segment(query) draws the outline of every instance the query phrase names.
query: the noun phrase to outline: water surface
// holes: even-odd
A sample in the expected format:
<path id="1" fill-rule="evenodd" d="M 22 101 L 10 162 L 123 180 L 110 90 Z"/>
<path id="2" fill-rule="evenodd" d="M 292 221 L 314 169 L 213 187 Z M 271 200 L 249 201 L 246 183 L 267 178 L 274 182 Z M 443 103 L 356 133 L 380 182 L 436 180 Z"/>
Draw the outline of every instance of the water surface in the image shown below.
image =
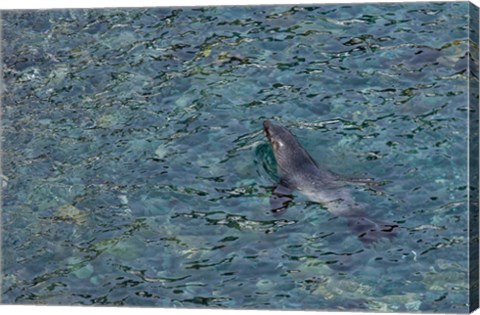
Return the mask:
<path id="1" fill-rule="evenodd" d="M 2 302 L 20 304 L 139 305 L 143 306 L 392 311 L 464 312 L 468 310 L 467 193 L 468 16 L 469 3 L 364 4 L 354 5 L 173 8 L 34 11 L 6 11 L 2 13 L 4 91 L 2 108 L 4 181 L 2 206 L 3 262 Z M 261 131 L 263 119 L 274 119 L 289 127 L 316 160 L 341 175 L 371 177 L 385 184 L 376 190 L 352 186 L 355 199 L 367 205 L 373 217 L 401 225 L 396 238 L 365 247 L 347 228 L 346 222 L 298 194 L 284 216 L 274 218 L 269 210 L 269 196 L 276 179 L 274 157 Z"/>

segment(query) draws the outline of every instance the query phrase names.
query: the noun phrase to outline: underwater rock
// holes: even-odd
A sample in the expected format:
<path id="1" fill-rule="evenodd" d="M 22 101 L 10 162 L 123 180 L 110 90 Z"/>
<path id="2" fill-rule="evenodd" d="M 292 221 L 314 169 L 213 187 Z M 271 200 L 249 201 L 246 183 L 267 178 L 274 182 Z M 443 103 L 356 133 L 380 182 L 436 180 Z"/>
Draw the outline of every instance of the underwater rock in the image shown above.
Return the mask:
<path id="1" fill-rule="evenodd" d="M 73 272 L 73 273 L 76 277 L 80 279 L 84 279 L 88 278 L 92 275 L 94 271 L 94 267 L 90 264 L 87 264 L 86 266 L 79 269 Z"/>
<path id="2" fill-rule="evenodd" d="M 104 43 L 112 47 L 116 47 L 116 49 L 121 48 L 127 47 L 134 44 L 137 40 L 137 34 L 133 32 L 125 30 L 122 30 L 118 35 L 111 38 L 110 41 Z"/>
<path id="3" fill-rule="evenodd" d="M 437 268 L 440 270 L 453 270 L 461 272 L 468 272 L 467 267 L 462 266 L 457 262 L 439 258 L 439 259 L 436 260 L 436 270 Z"/>
<path id="4" fill-rule="evenodd" d="M 440 272 L 430 272 L 425 274 L 424 278 L 424 282 L 428 290 L 435 291 L 443 291 L 449 289 L 453 287 L 457 287 L 467 289 L 468 287 L 468 274 L 463 272 L 451 271 L 444 271 Z"/>
<path id="5" fill-rule="evenodd" d="M 107 113 L 97 118 L 96 125 L 101 128 L 109 129 L 118 127 L 123 125 L 124 121 L 124 119 L 121 115 L 120 113 L 115 113 L 109 114 L 111 113 Z"/>
<path id="6" fill-rule="evenodd" d="M 407 310 L 411 311 L 416 310 L 420 307 L 421 303 L 420 298 L 422 297 L 418 294 L 412 293 L 408 293 L 401 295 L 388 295 L 380 298 L 376 301 L 381 308 L 373 308 L 374 310 L 379 311 L 386 311 Z"/>
<path id="7" fill-rule="evenodd" d="M 410 312 L 413 311 L 418 311 L 420 307 L 422 302 L 419 300 L 414 300 L 416 301 L 409 302 L 405 304 L 406 309 Z"/>
<path id="8" fill-rule="evenodd" d="M 169 155 L 173 153 L 173 150 L 164 144 L 160 144 L 155 151 L 155 154 L 156 158 L 160 159 L 164 159 L 165 158 Z"/>
<path id="9" fill-rule="evenodd" d="M 275 285 L 271 280 L 267 279 L 261 279 L 257 281 L 256 286 L 260 291 L 268 291 L 272 289 Z"/>
<path id="10" fill-rule="evenodd" d="M 79 209 L 72 205 L 68 204 L 58 208 L 58 209 L 55 213 L 55 219 L 70 222 L 76 224 L 84 224 L 87 220 L 87 214 L 86 212 Z"/>
<path id="11" fill-rule="evenodd" d="M 48 77 L 51 83 L 56 86 L 62 84 L 65 80 L 67 76 L 71 71 L 69 67 L 62 64 L 52 70 Z"/>
<path id="12" fill-rule="evenodd" d="M 333 273 L 332 269 L 327 266 L 327 265 L 323 263 L 319 263 L 318 261 L 311 260 L 313 261 L 307 261 L 298 266 L 297 269 L 301 272 L 297 274 L 299 275 L 299 277 L 303 276 L 304 277 L 320 275 L 327 276 Z"/>
<path id="13" fill-rule="evenodd" d="M 123 205 L 127 205 L 128 203 L 128 199 L 127 195 L 119 195 L 118 197 L 120 201 L 121 204 Z"/>
<path id="14" fill-rule="evenodd" d="M 345 279 L 337 280 L 332 277 L 325 280 L 327 281 L 320 282 L 316 290 L 314 290 L 311 294 L 324 296 L 326 299 L 343 298 L 356 299 L 363 298 L 367 296 L 372 296 L 374 292 L 374 288 L 356 281 L 350 280 Z"/>

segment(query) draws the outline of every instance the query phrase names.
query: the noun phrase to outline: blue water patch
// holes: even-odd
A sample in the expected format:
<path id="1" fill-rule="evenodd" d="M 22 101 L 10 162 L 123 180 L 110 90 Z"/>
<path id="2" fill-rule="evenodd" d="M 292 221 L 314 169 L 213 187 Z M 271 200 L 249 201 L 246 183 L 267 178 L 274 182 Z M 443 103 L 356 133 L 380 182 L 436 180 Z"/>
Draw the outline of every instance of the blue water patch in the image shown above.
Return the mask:
<path id="1" fill-rule="evenodd" d="M 4 87 L 2 109 L 2 274 L 2 303 L 17 304 L 137 305 L 141 306 L 390 311 L 464 312 L 468 310 L 467 114 L 468 110 L 469 3 L 432 3 L 332 5 L 6 11 L 2 12 Z M 285 214 L 275 217 L 270 211 L 269 197 L 278 178 L 275 159 L 262 131 L 262 121 L 270 118 L 288 127 L 318 163 L 343 176 L 372 178 L 382 185 L 375 187 L 351 185 L 351 193 L 373 218 L 400 225 L 396 237 L 366 246 L 348 229 L 346 221 L 296 192 Z"/>

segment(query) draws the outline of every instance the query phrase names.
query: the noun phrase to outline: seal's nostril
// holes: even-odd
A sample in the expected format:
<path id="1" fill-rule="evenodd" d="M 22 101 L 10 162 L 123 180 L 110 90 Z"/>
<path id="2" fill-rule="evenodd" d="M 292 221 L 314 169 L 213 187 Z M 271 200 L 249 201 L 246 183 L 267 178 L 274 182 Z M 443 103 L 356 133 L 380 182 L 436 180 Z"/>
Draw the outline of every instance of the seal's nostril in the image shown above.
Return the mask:
<path id="1" fill-rule="evenodd" d="M 265 136 L 269 137 L 269 131 L 268 124 L 266 122 L 268 121 L 264 121 L 263 125 L 263 129 Z"/>
<path id="2" fill-rule="evenodd" d="M 264 122 L 263 120 L 263 126 L 266 131 L 269 127 L 270 125 L 271 124 L 269 120 L 265 120 Z"/>
<path id="3" fill-rule="evenodd" d="M 268 128 L 266 127 L 262 130 L 264 131 L 264 135 L 269 139 L 270 139 L 270 135 L 271 136 Z"/>

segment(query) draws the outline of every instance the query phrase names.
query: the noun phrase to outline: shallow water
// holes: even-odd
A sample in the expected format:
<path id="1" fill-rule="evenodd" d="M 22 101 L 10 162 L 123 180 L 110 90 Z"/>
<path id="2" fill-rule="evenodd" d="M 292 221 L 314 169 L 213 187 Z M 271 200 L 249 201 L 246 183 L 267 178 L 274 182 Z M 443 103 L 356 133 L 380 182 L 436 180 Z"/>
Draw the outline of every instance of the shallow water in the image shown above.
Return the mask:
<path id="1" fill-rule="evenodd" d="M 5 86 L 2 111 L 3 137 L 3 303 L 139 305 L 145 306 L 396 311 L 463 312 L 468 311 L 467 192 L 468 17 L 470 5 L 464 3 L 443 3 L 244 7 L 171 8 L 94 10 L 16 11 L 3 12 L 3 67 Z M 340 175 L 370 177 L 384 184 L 375 190 L 352 186 L 352 195 L 376 218 L 401 225 L 397 237 L 366 247 L 349 231 L 344 218 L 338 218 L 298 194 L 284 216 L 274 217 L 269 210 L 269 196 L 276 179 L 274 157 L 261 131 L 263 119 L 274 119 L 289 127 L 315 159 Z"/>

